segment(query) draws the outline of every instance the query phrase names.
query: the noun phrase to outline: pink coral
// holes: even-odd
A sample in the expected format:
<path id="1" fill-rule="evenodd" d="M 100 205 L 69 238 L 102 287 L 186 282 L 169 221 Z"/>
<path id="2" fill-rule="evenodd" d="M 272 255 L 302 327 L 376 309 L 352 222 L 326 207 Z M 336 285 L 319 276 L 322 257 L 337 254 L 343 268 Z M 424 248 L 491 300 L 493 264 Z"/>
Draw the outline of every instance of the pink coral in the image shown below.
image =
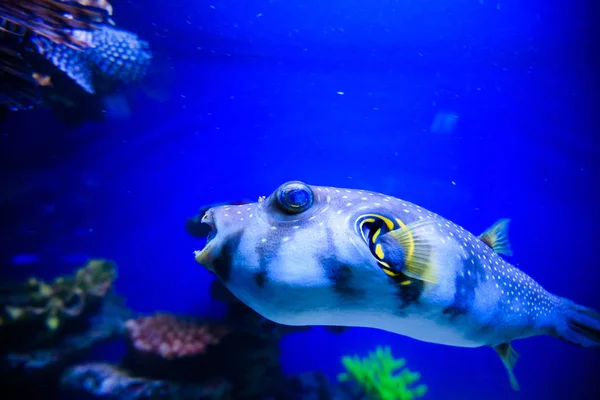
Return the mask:
<path id="1" fill-rule="evenodd" d="M 153 316 L 149 316 L 128 320 L 125 324 L 130 339 L 133 345 L 138 351 L 152 353 L 167 359 L 171 359 L 202 354 L 206 351 L 207 346 L 217 344 L 223 336 L 228 333 L 228 329 L 222 326 L 212 326 L 208 324 L 200 325 L 194 322 L 178 318 L 168 314 L 159 313 Z"/>

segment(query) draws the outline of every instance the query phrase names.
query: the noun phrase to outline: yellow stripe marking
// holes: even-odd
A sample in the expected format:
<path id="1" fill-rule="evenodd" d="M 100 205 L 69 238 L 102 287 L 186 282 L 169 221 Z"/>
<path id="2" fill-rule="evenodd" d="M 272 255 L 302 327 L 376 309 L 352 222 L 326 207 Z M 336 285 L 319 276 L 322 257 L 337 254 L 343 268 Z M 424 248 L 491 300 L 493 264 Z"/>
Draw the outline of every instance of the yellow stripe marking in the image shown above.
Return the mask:
<path id="1" fill-rule="evenodd" d="M 360 222 L 359 228 L 361 236 L 362 236 L 364 241 L 368 243 L 368 240 L 365 235 L 363 229 L 364 224 L 367 223 L 371 223 L 375 222 L 375 219 L 371 218 L 366 218 Z M 357 219 L 358 220 L 363 217 L 365 216 L 362 216 Z"/>
<path id="2" fill-rule="evenodd" d="M 375 248 L 375 253 L 377 257 L 381 260 L 384 258 L 384 252 L 382 248 L 381 244 L 377 244 Z"/>
<path id="3" fill-rule="evenodd" d="M 376 243 L 375 242 L 377 238 L 381 232 L 381 228 L 379 228 L 375 233 L 372 238 L 372 243 Z"/>
<path id="4" fill-rule="evenodd" d="M 377 214 L 366 214 L 361 216 L 362 217 L 371 217 L 378 218 L 384 221 L 386 225 L 389 230 L 393 230 L 394 229 L 394 225 L 393 221 L 381 215 Z"/>

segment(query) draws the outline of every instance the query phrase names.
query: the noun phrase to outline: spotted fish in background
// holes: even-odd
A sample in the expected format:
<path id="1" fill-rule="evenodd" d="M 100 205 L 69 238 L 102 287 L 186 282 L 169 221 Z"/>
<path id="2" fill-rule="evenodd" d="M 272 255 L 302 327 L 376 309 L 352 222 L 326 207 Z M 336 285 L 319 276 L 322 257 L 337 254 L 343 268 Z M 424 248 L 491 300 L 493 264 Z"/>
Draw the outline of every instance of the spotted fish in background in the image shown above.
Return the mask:
<path id="1" fill-rule="evenodd" d="M 32 42 L 36 38 L 41 38 L 45 41 L 50 41 L 60 48 L 66 48 L 83 51 L 88 48 L 88 44 L 81 40 L 81 32 L 91 31 L 107 24 L 114 24 L 110 18 L 112 7 L 106 0 L 78 0 L 74 1 L 50 0 L 1 0 L 0 5 L 0 108 L 5 107 L 11 110 L 26 110 L 42 103 L 43 95 L 52 84 L 50 77 L 40 73 L 44 66 L 37 62 L 40 57 Z M 78 68 L 75 64 L 70 68 Z"/>
<path id="2" fill-rule="evenodd" d="M 112 19 L 113 7 L 107 0 L 29 0 L 25 1 L 1 0 L 0 5 L 0 105 L 12 110 L 25 110 L 46 102 L 70 102 L 73 94 L 61 87 L 63 73 L 89 94 L 96 94 L 104 89 L 113 90 L 119 83 L 126 84 L 140 81 L 146 76 L 152 56 L 147 42 L 139 39 L 136 34 L 115 28 L 115 23 Z M 60 71 L 55 71 L 52 65 Z"/>
<path id="3" fill-rule="evenodd" d="M 234 295 L 263 316 L 276 322 L 289 325 L 329 325 L 377 328 L 429 342 L 461 347 L 492 346 L 500 356 L 508 372 L 513 389 L 519 388 L 512 370 L 518 356 L 511 346 L 513 340 L 538 335 L 551 335 L 580 346 L 593 347 L 600 345 L 600 314 L 548 292 L 526 274 L 505 261 L 501 256 L 511 254 L 507 236 L 508 220 L 501 220 L 481 235 L 476 236 L 440 216 L 406 201 L 374 192 L 307 185 L 301 182 L 289 182 L 281 186 L 270 196 L 252 204 L 213 207 L 206 212 L 202 221 L 213 228 L 204 249 L 195 253 L 196 260 L 214 273 Z"/>
<path id="4" fill-rule="evenodd" d="M 74 32 L 73 35 L 80 37 L 81 41 L 89 45 L 88 49 L 81 51 L 53 41 L 41 36 L 36 36 L 33 40 L 38 52 L 71 78 L 80 86 L 89 93 L 94 94 L 93 77 L 96 72 L 107 78 L 125 83 L 131 83 L 141 80 L 145 75 L 149 66 L 152 56 L 146 41 L 140 40 L 136 34 L 108 26 L 104 26 L 96 30 Z"/>

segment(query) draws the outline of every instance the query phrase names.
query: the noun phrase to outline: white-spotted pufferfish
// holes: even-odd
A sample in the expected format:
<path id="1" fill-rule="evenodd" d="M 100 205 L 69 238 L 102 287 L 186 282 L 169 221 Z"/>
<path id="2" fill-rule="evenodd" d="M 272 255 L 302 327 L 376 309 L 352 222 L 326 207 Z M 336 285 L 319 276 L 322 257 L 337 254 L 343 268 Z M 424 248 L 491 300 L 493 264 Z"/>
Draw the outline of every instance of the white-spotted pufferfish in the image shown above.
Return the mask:
<path id="1" fill-rule="evenodd" d="M 285 325 L 328 325 L 377 328 L 428 342 L 461 347 L 491 346 L 499 354 L 507 370 L 514 390 L 519 387 L 512 371 L 518 355 L 511 346 L 512 340 L 539 335 L 551 335 L 580 346 L 597 347 L 600 343 L 600 314 L 548 292 L 526 274 L 504 260 L 500 255 L 511 255 L 507 234 L 508 219 L 500 220 L 478 237 L 438 215 L 407 201 L 369 191 L 315 186 L 293 181 L 284 184 L 268 197 L 251 204 L 215 207 L 208 210 L 202 221 L 212 227 L 205 249 L 195 252 L 195 259 L 214 273 L 234 295 L 265 318 Z"/>

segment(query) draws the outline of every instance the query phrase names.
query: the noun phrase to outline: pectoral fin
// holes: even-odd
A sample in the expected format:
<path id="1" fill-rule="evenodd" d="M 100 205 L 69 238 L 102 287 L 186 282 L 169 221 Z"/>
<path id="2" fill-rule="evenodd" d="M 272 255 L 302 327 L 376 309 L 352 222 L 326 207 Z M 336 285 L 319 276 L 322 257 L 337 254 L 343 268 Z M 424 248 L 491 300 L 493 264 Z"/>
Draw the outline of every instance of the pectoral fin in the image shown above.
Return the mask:
<path id="1" fill-rule="evenodd" d="M 509 256 L 513 255 L 508 238 L 508 225 L 511 219 L 500 219 L 493 225 L 480 235 L 477 237 L 495 251 L 498 254 Z"/>
<path id="2" fill-rule="evenodd" d="M 432 246 L 430 242 L 426 228 L 431 225 L 432 221 L 419 221 L 406 225 L 399 220 L 396 221 L 401 227 L 391 231 L 379 237 L 375 246 L 375 255 L 384 265 L 384 269 L 388 274 L 401 272 L 408 277 L 430 283 L 437 283 L 438 279 L 438 273 L 436 264 L 432 261 Z"/>
<path id="3" fill-rule="evenodd" d="M 515 365 L 520 355 L 511 347 L 513 346 L 509 343 L 505 343 L 493 347 L 500 357 L 508 373 L 512 389 L 518 392 L 519 388 L 519 384 L 513 371 Z"/>

